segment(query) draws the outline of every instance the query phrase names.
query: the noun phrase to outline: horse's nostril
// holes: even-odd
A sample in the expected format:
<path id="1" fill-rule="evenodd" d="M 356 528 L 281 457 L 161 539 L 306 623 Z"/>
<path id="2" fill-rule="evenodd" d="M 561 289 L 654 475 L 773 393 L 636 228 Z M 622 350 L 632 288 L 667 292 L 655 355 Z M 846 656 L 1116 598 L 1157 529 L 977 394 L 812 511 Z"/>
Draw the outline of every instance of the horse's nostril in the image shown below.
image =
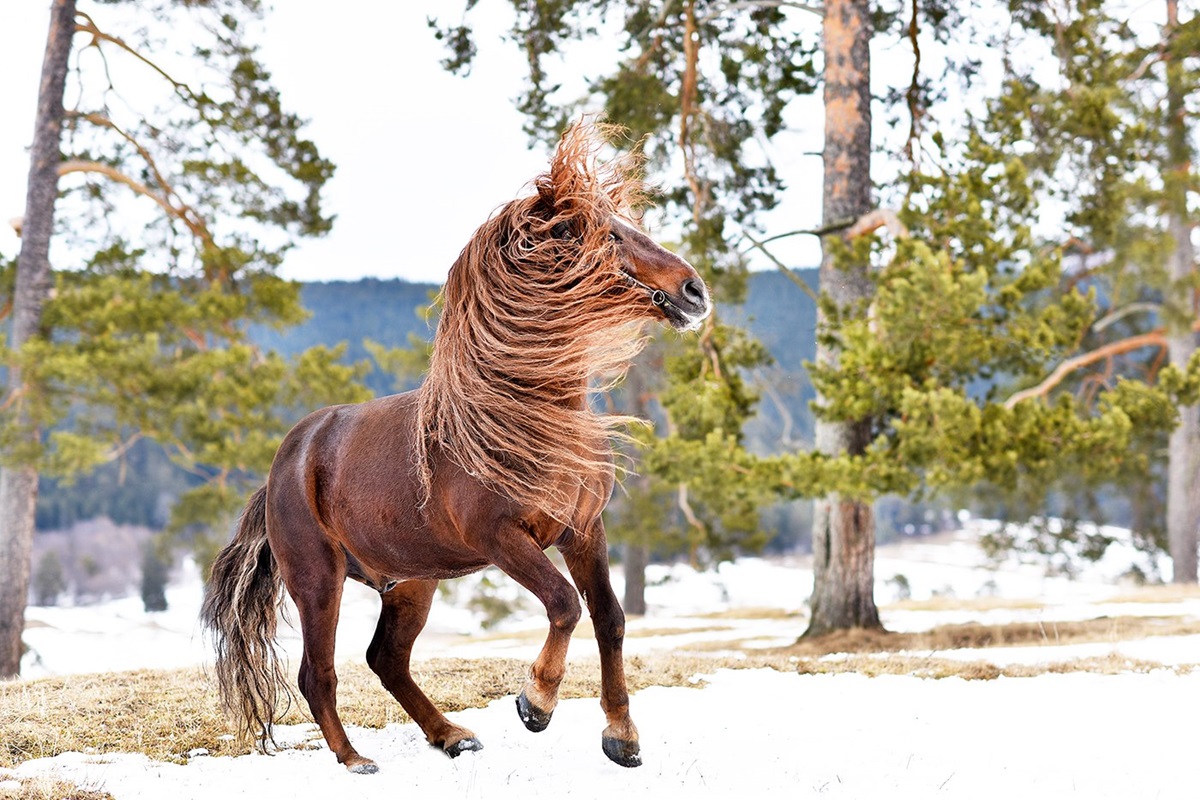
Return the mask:
<path id="1" fill-rule="evenodd" d="M 681 290 L 683 297 L 695 305 L 702 308 L 706 305 L 706 293 L 702 281 L 695 279 L 689 279 L 682 285 Z"/>

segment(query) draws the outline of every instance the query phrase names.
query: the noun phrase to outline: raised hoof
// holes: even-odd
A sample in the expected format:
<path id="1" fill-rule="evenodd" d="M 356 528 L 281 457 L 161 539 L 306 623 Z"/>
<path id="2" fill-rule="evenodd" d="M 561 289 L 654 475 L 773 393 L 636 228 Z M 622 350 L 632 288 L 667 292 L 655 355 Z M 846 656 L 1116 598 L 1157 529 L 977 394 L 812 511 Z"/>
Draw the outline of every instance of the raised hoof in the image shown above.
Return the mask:
<path id="1" fill-rule="evenodd" d="M 378 772 L 379 768 L 374 762 L 364 758 L 361 762 L 352 764 L 347 764 L 348 771 L 355 774 L 374 774 Z"/>
<path id="2" fill-rule="evenodd" d="M 642 762 L 639 752 L 640 748 L 637 741 L 625 741 L 605 736 L 602 739 L 602 747 L 606 756 L 615 763 L 621 766 L 630 768 L 641 766 Z"/>
<path id="3" fill-rule="evenodd" d="M 451 758 L 455 758 L 465 752 L 483 750 L 483 745 L 479 740 L 470 736 L 444 748 L 444 752 Z"/>
<path id="4" fill-rule="evenodd" d="M 533 705 L 527 698 L 523 691 L 517 699 L 516 703 L 519 716 L 527 729 L 532 732 L 542 732 L 548 727 L 552 716 L 552 712 L 545 712 Z"/>

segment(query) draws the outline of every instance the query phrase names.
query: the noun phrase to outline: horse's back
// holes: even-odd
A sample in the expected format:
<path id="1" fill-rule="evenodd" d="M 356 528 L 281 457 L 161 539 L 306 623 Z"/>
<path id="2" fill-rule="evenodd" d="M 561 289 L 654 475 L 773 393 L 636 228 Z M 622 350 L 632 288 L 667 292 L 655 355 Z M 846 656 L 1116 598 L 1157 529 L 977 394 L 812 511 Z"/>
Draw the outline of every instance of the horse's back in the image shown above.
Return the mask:
<path id="1" fill-rule="evenodd" d="M 440 502 L 427 503 L 420 486 L 414 447 L 417 392 L 407 392 L 352 405 L 331 406 L 308 415 L 287 435 L 277 454 L 268 483 L 269 528 L 276 539 L 306 535 L 308 528 L 319 529 L 323 538 L 371 571 L 395 579 L 449 577 L 480 569 L 487 559 L 465 544 L 460 527 Z"/>

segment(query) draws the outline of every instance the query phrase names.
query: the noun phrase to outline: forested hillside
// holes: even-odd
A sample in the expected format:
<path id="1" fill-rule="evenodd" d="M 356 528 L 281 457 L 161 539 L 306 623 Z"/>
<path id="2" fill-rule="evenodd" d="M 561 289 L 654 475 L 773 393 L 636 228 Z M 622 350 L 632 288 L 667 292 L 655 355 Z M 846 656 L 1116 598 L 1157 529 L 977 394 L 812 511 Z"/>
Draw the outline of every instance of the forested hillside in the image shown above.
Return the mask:
<path id="1" fill-rule="evenodd" d="M 754 378 L 764 388 L 758 417 L 747 427 L 746 438 L 756 450 L 769 451 L 785 445 L 796 446 L 811 435 L 812 423 L 808 405 L 813 393 L 802 364 L 814 356 L 815 304 L 803 290 L 781 272 L 753 273 L 745 305 L 722 310 L 729 319 L 749 327 L 774 356 L 775 364 L 759 369 Z M 291 355 L 317 345 L 346 344 L 345 361 L 369 360 L 365 339 L 390 347 L 407 345 L 410 333 L 429 338 L 433 330 L 420 313 L 438 287 L 397 280 L 368 279 L 305 284 L 301 303 L 312 314 L 306 322 L 281 332 L 264 326 L 253 330 L 253 338 L 263 348 Z M 131 449 L 122 462 L 106 465 L 68 484 L 44 478 L 39 498 L 37 523 L 39 530 L 61 529 L 82 520 L 104 515 L 121 524 L 136 524 L 158 529 L 165 523 L 168 504 L 198 479 L 175 467 L 157 446 L 145 440 Z M 376 395 L 396 391 L 393 376 L 375 368 L 365 379 Z M 798 273 L 815 288 L 816 270 Z"/>

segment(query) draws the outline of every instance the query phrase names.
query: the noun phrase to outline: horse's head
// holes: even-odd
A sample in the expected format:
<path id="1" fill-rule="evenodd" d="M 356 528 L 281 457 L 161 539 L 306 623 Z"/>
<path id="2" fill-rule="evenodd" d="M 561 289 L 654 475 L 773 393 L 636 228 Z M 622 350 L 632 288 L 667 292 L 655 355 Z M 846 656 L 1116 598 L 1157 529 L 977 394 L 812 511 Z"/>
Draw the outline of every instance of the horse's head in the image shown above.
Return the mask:
<path id="1" fill-rule="evenodd" d="M 687 261 L 658 244 L 636 227 L 614 214 L 609 221 L 609 237 L 615 248 L 620 270 L 632 286 L 644 293 L 646 302 L 677 330 L 684 331 L 696 330 L 711 312 L 712 306 L 705 284 L 696 271 Z"/>
<path id="2" fill-rule="evenodd" d="M 637 156 L 628 154 L 601 164 L 596 156 L 600 146 L 615 129 L 592 123 L 579 123 L 566 130 L 551 163 L 551 170 L 537 179 L 534 216 L 534 237 L 561 243 L 574 252 L 556 251 L 557 264 L 611 276 L 632 317 L 662 319 L 680 331 L 695 330 L 711 312 L 711 302 L 703 280 L 689 262 L 655 242 L 630 221 L 629 208 L 639 205 L 646 192 Z M 613 293 L 598 282 L 593 285 L 611 297 Z"/>

